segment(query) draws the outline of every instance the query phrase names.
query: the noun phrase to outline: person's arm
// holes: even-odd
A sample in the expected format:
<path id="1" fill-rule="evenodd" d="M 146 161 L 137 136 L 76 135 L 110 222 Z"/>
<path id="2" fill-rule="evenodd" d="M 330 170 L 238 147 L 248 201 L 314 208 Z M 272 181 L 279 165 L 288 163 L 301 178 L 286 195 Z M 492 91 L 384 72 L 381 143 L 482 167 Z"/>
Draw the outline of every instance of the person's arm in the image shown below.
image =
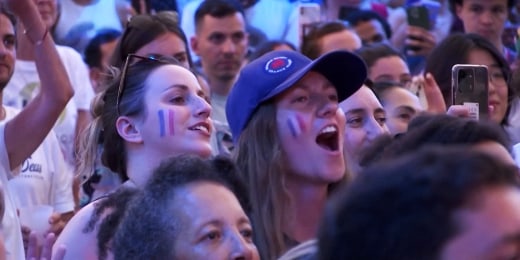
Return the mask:
<path id="1" fill-rule="evenodd" d="M 41 143 L 47 135 L 55 123 L 60 114 L 74 93 L 63 65 L 59 57 L 52 39 L 48 34 L 44 24 L 40 17 L 36 6 L 32 0 L 3 0 L 24 25 L 27 31 L 26 35 L 34 44 L 35 59 L 36 65 L 41 82 L 41 89 L 37 96 L 14 118 L 5 124 L 5 143 L 8 154 L 10 167 L 13 169 L 23 162 Z"/>

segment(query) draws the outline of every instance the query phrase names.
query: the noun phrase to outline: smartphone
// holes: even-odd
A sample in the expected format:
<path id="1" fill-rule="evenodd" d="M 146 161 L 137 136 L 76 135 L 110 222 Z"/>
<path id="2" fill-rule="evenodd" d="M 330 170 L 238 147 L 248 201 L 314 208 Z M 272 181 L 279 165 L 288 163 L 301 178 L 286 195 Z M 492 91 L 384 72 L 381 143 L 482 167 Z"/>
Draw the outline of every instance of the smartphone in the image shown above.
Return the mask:
<path id="1" fill-rule="evenodd" d="M 406 9 L 407 17 L 408 24 L 412 26 L 420 27 L 424 29 L 428 30 L 432 29 L 432 24 L 431 26 L 429 11 L 427 7 L 423 5 L 413 5 L 415 6 L 411 6 Z"/>
<path id="2" fill-rule="evenodd" d="M 468 107 L 470 111 L 470 118 L 476 119 L 476 120 L 489 118 L 488 103 L 488 92 L 489 84 L 488 75 L 488 70 L 487 66 L 481 65 L 461 64 L 453 65 L 452 72 L 452 105 L 462 105 Z"/>
<path id="3" fill-rule="evenodd" d="M 316 3 L 308 2 L 303 2 L 298 4 L 298 23 L 299 27 L 298 32 L 299 45 L 300 47 L 304 37 L 308 31 L 309 31 L 313 24 L 319 23 L 321 19 L 321 14 L 320 5 Z"/>

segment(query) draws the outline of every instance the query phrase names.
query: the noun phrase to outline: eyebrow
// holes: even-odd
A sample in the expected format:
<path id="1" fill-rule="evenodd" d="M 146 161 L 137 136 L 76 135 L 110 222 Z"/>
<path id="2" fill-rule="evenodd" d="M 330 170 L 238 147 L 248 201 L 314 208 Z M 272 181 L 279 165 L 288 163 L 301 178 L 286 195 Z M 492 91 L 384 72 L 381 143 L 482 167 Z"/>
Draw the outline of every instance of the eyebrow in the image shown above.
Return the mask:
<path id="1" fill-rule="evenodd" d="M 248 218 L 246 217 L 241 217 L 238 222 L 239 225 L 246 224 L 250 225 L 251 224 Z"/>
<path id="2" fill-rule="evenodd" d="M 382 108 L 376 108 L 374 111 L 374 113 L 386 113 L 386 111 Z"/>
<path id="3" fill-rule="evenodd" d="M 175 85 L 171 85 L 167 87 L 164 91 L 165 92 L 171 90 L 169 89 L 179 88 L 184 91 L 188 91 L 189 89 L 189 87 L 185 85 L 181 84 L 173 84 Z"/>
<path id="4" fill-rule="evenodd" d="M 345 115 L 350 114 L 354 114 L 365 113 L 365 110 L 362 108 L 355 108 L 357 109 L 352 109 L 345 112 Z"/>
<path id="5" fill-rule="evenodd" d="M 177 52 L 173 54 L 174 58 L 176 56 L 183 55 L 187 55 L 187 52 L 184 50 Z"/>
<path id="6" fill-rule="evenodd" d="M 418 111 L 412 107 L 405 105 L 401 105 L 403 106 L 399 106 L 395 109 L 403 109 L 407 111 L 408 112 L 412 113 L 416 113 Z"/>

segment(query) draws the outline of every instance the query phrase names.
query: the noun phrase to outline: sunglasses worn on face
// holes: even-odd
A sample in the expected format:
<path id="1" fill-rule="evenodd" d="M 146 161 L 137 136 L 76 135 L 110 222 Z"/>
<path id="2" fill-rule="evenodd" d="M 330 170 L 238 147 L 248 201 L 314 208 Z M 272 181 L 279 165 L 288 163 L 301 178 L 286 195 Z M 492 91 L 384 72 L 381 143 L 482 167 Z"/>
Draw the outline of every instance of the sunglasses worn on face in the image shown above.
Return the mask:
<path id="1" fill-rule="evenodd" d="M 140 62 L 135 60 L 137 59 L 147 61 L 157 62 L 167 64 L 180 64 L 176 59 L 172 57 L 155 54 L 151 54 L 146 56 L 142 56 L 135 54 L 129 54 L 126 59 L 122 69 L 118 89 L 116 101 L 116 107 L 117 115 L 120 116 L 120 103 L 125 89 L 127 74 L 129 67 L 138 62 Z"/>

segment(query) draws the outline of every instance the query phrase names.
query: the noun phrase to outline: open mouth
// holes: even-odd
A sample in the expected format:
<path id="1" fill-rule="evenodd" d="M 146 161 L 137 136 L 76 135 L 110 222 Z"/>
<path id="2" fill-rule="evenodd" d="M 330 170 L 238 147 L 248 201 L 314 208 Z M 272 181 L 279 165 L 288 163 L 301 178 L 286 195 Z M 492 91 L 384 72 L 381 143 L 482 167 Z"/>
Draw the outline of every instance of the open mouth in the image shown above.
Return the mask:
<path id="1" fill-rule="evenodd" d="M 330 125 L 321 130 L 317 137 L 316 138 L 316 143 L 321 147 L 326 150 L 331 151 L 338 151 L 339 149 L 339 134 L 338 130 L 336 126 Z"/>
<path id="2" fill-rule="evenodd" d="M 204 133 L 208 135 L 210 135 L 210 129 L 208 125 L 204 124 L 198 124 L 189 128 L 190 130 L 199 131 Z"/>

